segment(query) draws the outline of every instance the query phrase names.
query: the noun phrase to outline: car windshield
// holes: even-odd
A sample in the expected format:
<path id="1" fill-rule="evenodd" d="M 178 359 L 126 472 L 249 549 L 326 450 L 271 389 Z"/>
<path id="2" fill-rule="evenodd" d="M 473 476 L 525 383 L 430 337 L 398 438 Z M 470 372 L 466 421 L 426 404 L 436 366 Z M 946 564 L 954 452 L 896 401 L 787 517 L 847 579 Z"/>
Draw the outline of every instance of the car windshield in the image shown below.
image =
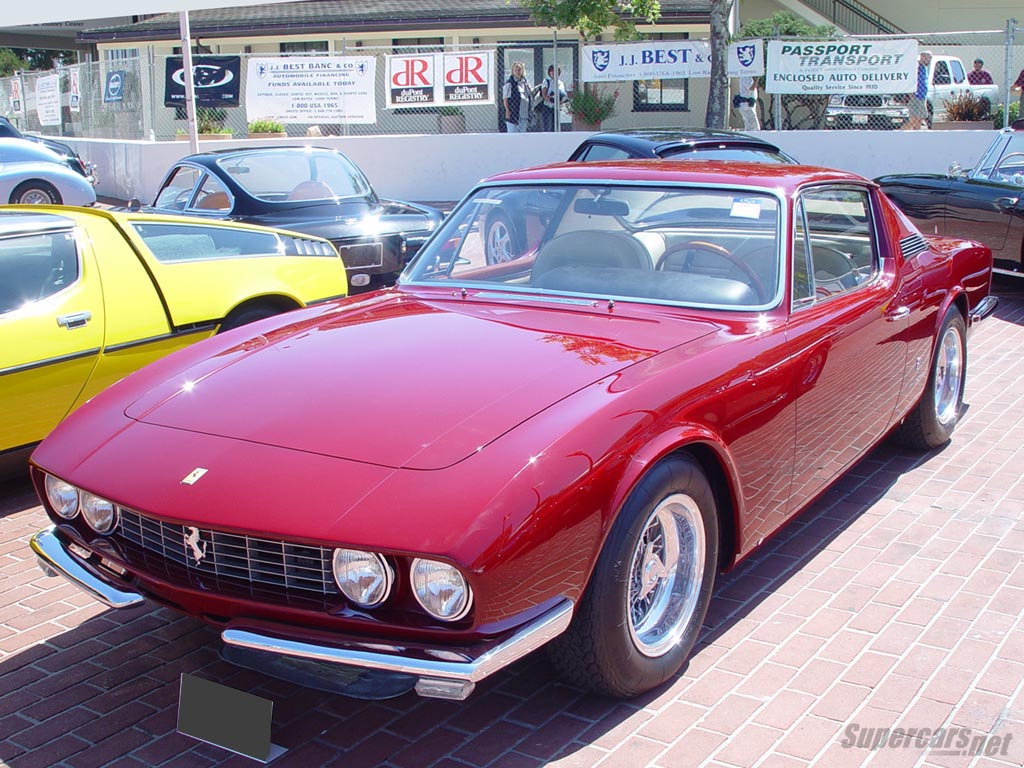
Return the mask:
<path id="1" fill-rule="evenodd" d="M 719 160 L 770 163 L 793 163 L 791 159 L 778 151 L 767 148 L 749 147 L 729 147 L 701 147 L 696 149 L 689 147 L 670 148 L 661 152 L 661 157 L 677 160 Z"/>
<path id="2" fill-rule="evenodd" d="M 218 159 L 217 165 L 252 196 L 270 202 L 288 202 L 300 200 L 325 200 L 342 197 L 369 197 L 372 193 L 369 182 L 359 169 L 340 153 L 329 151 L 311 151 L 300 149 L 284 149 L 280 150 L 230 155 Z"/>
<path id="3" fill-rule="evenodd" d="M 972 179 L 988 180 L 1024 186 L 1024 132 L 1015 131 L 997 137 L 977 165 L 969 174 Z"/>
<path id="4" fill-rule="evenodd" d="M 445 221 L 441 230 L 403 274 L 403 282 L 502 290 L 502 294 L 527 293 L 582 295 L 586 297 L 736 309 L 766 308 L 780 300 L 780 203 L 774 196 L 758 191 L 701 187 L 556 184 L 484 187 L 474 192 Z"/>

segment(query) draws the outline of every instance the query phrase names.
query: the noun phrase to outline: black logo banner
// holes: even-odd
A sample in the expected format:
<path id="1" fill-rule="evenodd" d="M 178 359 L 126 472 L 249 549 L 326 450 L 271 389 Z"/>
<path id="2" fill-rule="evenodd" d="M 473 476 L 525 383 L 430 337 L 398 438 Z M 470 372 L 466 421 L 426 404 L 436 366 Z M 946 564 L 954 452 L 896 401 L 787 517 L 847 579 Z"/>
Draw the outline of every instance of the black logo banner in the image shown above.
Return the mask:
<path id="1" fill-rule="evenodd" d="M 239 106 L 240 80 L 240 56 L 218 56 L 200 55 L 193 57 L 193 78 L 195 90 L 196 106 L 205 107 L 235 107 Z M 183 57 L 167 57 L 165 68 L 165 107 L 183 107 L 185 103 L 185 87 Z"/>

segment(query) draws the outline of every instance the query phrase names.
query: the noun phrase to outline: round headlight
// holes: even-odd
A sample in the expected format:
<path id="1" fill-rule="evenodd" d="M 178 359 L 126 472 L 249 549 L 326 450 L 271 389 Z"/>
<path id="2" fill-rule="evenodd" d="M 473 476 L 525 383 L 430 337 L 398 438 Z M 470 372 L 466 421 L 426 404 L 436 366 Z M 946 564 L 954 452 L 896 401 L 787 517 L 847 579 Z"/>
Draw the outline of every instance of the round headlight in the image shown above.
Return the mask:
<path id="1" fill-rule="evenodd" d="M 444 562 L 424 559 L 414 559 L 411 566 L 411 578 L 414 594 L 420 605 L 432 616 L 443 621 L 455 621 L 465 616 L 471 607 L 472 593 L 466 580 L 457 568 Z"/>
<path id="2" fill-rule="evenodd" d="M 47 500 L 56 513 L 66 519 L 73 519 L 79 510 L 79 490 L 74 486 L 52 475 L 46 474 L 44 483 Z"/>
<path id="3" fill-rule="evenodd" d="M 110 532 L 116 523 L 116 515 L 113 503 L 107 500 L 87 492 L 81 492 L 81 509 L 83 517 L 92 529 L 99 533 L 104 534 Z"/>
<path id="4" fill-rule="evenodd" d="M 336 583 L 346 598 L 360 607 L 369 608 L 380 604 L 388 597 L 393 583 L 393 571 L 383 557 L 376 553 L 347 549 L 335 549 L 333 556 L 333 572 Z"/>

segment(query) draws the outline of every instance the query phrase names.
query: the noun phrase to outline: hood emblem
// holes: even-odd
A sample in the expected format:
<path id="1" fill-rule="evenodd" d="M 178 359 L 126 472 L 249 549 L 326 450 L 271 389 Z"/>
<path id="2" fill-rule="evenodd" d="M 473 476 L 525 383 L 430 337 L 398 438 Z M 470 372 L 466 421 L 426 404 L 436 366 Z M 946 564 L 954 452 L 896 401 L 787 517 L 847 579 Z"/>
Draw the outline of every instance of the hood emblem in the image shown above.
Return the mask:
<path id="1" fill-rule="evenodd" d="M 207 553 L 207 543 L 200 540 L 200 531 L 195 527 L 189 526 L 184 528 L 183 533 L 183 537 L 184 545 L 190 549 L 196 565 L 199 565 Z"/>
<path id="2" fill-rule="evenodd" d="M 206 474 L 208 470 L 206 468 L 198 467 L 193 470 L 181 480 L 181 484 L 192 485 L 196 483 L 202 476 Z"/>

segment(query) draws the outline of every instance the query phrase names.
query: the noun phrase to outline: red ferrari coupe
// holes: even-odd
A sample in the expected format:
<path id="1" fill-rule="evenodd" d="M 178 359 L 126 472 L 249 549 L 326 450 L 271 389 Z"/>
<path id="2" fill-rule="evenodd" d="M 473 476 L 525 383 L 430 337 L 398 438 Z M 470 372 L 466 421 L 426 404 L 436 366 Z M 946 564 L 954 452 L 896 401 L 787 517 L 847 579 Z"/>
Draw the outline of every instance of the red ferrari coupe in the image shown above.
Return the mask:
<path id="1" fill-rule="evenodd" d="M 227 649 L 396 674 L 424 696 L 463 699 L 481 679 L 543 645 L 566 680 L 609 694 L 630 697 L 669 680 L 683 665 L 698 635 L 717 574 L 745 558 L 888 434 L 925 450 L 947 442 L 962 408 L 970 327 L 993 310 L 990 249 L 974 242 L 922 236 L 871 181 L 846 173 L 802 166 L 656 160 L 554 165 L 495 176 L 474 189 L 443 223 L 394 288 L 258 322 L 169 356 L 120 382 L 71 415 L 33 453 L 33 479 L 52 523 L 31 540 L 40 562 L 116 608 L 152 599 L 220 627 Z M 497 212 L 513 227 L 515 249 L 497 261 L 486 254 L 486 222 Z"/>

